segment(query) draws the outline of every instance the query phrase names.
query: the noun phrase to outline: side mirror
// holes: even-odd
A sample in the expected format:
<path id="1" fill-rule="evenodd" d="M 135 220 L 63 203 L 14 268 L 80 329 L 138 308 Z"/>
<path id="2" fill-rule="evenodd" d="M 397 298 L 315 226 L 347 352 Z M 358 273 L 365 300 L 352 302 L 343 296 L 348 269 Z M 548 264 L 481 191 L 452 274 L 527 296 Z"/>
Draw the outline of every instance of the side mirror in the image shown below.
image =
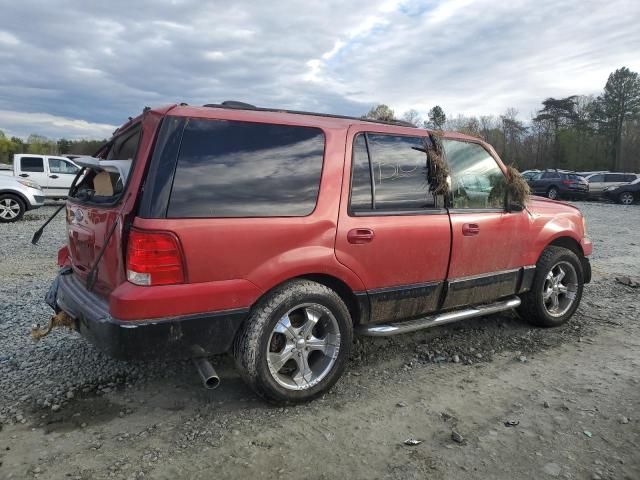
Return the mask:
<path id="1" fill-rule="evenodd" d="M 504 196 L 505 204 L 505 209 L 508 213 L 515 212 L 520 212 L 524 210 L 524 205 L 517 201 L 512 198 L 512 194 L 510 193 L 508 187 L 505 192 L 505 198 Z"/>
<path id="2" fill-rule="evenodd" d="M 510 201 L 507 205 L 507 212 L 520 212 L 524 210 L 524 206 L 516 202 L 512 201 Z"/>

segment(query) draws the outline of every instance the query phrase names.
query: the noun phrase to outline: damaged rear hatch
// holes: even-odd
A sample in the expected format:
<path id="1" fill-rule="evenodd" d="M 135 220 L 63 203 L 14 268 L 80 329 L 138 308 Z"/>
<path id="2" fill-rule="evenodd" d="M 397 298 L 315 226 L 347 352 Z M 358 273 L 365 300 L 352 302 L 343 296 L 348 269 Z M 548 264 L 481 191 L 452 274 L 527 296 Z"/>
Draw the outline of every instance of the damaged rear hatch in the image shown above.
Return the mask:
<path id="1" fill-rule="evenodd" d="M 125 281 L 124 246 L 127 224 L 134 207 L 144 168 L 144 160 L 149 154 L 153 138 L 161 117 L 154 112 L 146 112 L 143 116 L 131 121 L 116 132 L 113 138 L 93 157 L 84 157 L 76 160 L 85 171 L 66 201 L 66 216 L 69 257 L 68 261 L 74 273 L 89 289 L 104 297 Z"/>

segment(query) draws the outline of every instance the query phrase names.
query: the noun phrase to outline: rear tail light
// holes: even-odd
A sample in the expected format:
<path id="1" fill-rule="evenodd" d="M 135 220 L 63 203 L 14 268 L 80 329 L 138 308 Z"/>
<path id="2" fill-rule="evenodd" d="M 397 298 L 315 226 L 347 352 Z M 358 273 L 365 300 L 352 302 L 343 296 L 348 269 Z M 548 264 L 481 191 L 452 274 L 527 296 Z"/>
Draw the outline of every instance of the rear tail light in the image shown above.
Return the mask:
<path id="1" fill-rule="evenodd" d="M 570 185 L 574 182 L 570 180 L 563 180 L 561 183 L 565 185 Z"/>
<path id="2" fill-rule="evenodd" d="M 163 285 L 184 283 L 185 278 L 182 254 L 179 242 L 175 235 L 169 232 L 146 231 L 134 229 L 130 232 L 127 251 L 127 278 L 132 284 L 147 286 Z"/>

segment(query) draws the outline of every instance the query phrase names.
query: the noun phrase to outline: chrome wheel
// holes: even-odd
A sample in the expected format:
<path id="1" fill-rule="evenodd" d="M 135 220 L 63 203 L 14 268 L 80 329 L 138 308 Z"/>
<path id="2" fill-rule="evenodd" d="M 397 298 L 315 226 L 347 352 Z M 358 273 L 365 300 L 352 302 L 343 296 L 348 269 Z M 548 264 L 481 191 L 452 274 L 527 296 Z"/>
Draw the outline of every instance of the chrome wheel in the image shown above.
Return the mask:
<path id="1" fill-rule="evenodd" d="M 557 263 L 549 272 L 543 284 L 543 299 L 544 307 L 549 315 L 556 317 L 560 317 L 566 313 L 572 306 L 575 300 L 578 287 L 578 275 L 573 265 L 565 261 Z"/>
<path id="2" fill-rule="evenodd" d="M 554 200 L 558 198 L 558 192 L 556 188 L 551 188 L 548 192 L 548 198 Z"/>
<path id="3" fill-rule="evenodd" d="M 334 367 L 340 348 L 340 332 L 337 320 L 329 309 L 319 304 L 302 304 L 292 309 L 280 318 L 276 324 L 270 336 L 267 362 L 269 370 L 275 381 L 284 388 L 291 390 L 307 390 L 322 381 Z"/>
<path id="4" fill-rule="evenodd" d="M 12 198 L 4 198 L 0 203 L 0 218 L 7 220 L 11 220 L 16 218 L 20 214 L 21 208 L 20 204 L 16 200 Z"/>
<path id="5" fill-rule="evenodd" d="M 620 194 L 620 202 L 625 205 L 630 205 L 633 203 L 634 199 L 633 194 L 628 192 L 627 192 Z"/>

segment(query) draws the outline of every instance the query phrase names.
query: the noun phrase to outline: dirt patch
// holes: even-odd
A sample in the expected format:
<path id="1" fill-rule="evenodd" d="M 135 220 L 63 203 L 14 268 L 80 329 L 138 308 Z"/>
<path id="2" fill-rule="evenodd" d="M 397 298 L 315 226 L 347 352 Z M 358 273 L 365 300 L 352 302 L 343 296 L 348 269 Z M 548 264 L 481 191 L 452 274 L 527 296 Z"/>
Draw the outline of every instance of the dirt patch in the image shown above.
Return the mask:
<path id="1" fill-rule="evenodd" d="M 572 321 L 558 329 L 534 329 L 513 315 L 498 315 L 398 337 L 357 339 L 347 373 L 330 393 L 309 404 L 286 408 L 274 407 L 259 400 L 241 381 L 227 357 L 213 359 L 223 381 L 219 390 L 205 391 L 190 362 L 118 363 L 102 356 L 74 334 L 57 332 L 35 347 L 26 340 L 33 317 L 47 313 L 38 306 L 49 278 L 37 267 L 43 260 L 18 247 L 22 234 L 10 238 L 19 259 L 11 268 L 17 283 L 0 288 L 3 304 L 14 313 L 0 321 L 0 369 L 5 416 L 0 434 L 0 478 L 159 479 L 191 478 L 198 479 L 247 477 L 329 479 L 337 478 L 430 479 L 520 478 L 613 479 L 640 479 L 640 377 L 640 289 L 617 282 L 616 277 L 640 275 L 640 243 L 635 225 L 640 217 L 639 208 L 581 202 L 595 246 L 593 282 L 585 288 L 582 304 Z M 58 243 L 42 239 L 52 256 Z M 61 401 L 60 409 L 53 411 L 50 400 Z"/>

